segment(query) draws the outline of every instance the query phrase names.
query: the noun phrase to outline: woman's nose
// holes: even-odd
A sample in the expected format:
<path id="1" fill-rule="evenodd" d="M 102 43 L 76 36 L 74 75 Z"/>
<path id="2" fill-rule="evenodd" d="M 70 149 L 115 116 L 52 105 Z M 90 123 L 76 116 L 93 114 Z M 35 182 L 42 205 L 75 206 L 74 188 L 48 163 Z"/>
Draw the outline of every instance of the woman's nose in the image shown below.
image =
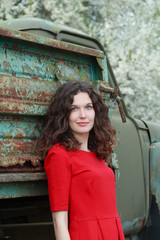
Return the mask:
<path id="1" fill-rule="evenodd" d="M 80 118 L 85 118 L 86 116 L 84 109 L 80 109 Z"/>

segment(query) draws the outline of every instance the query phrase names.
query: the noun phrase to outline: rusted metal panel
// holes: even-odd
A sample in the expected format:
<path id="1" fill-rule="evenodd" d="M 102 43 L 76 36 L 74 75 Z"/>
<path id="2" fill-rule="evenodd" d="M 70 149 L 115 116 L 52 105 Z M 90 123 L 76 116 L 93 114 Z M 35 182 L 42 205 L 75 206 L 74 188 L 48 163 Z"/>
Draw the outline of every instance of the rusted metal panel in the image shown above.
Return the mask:
<path id="1" fill-rule="evenodd" d="M 42 171 L 43 167 L 42 160 L 39 159 L 37 155 L 35 143 L 35 140 L 27 139 L 7 139 L 7 138 L 0 141 L 1 156 L 0 159 L 0 172 L 11 172 L 38 171 Z"/>
<path id="2" fill-rule="evenodd" d="M 0 176 L 0 181 L 1 183 L 14 182 L 20 182 L 33 181 L 46 180 L 46 174 L 44 172 L 38 173 L 40 172 L 35 173 L 35 172 L 33 173 L 18 173 L 20 174 L 14 173 L 1 173 Z"/>
<path id="3" fill-rule="evenodd" d="M 103 56 L 103 52 L 99 50 L 96 50 L 73 44 L 55 40 L 56 39 L 52 39 L 43 37 L 43 38 L 36 35 L 30 34 L 23 32 L 18 31 L 4 28 L 0 28 L 0 35 L 7 37 L 12 38 L 18 39 L 34 43 L 52 47 L 59 49 L 60 49 L 73 52 L 77 52 L 83 54 L 97 57 L 101 57 Z"/>
<path id="4" fill-rule="evenodd" d="M 35 104 L 30 102 L 24 101 L 19 101 L 12 98 L 9 99 L 11 100 L 5 99 L 0 99 L 1 111 L 3 113 L 9 113 L 29 115 L 44 115 L 44 112 L 45 114 L 47 108 L 47 104 L 41 104 L 35 103 Z"/>
<path id="5" fill-rule="evenodd" d="M 34 196 L 39 196 L 48 194 L 47 187 L 47 181 L 29 181 L 25 182 L 19 181 L 21 182 L 13 182 L 0 184 L 0 199 L 13 198 L 23 197 Z"/>
<path id="6" fill-rule="evenodd" d="M 0 42 L 1 49 L 0 80 L 1 85 L 3 90 L 0 94 L 1 110 L 2 113 L 8 113 L 8 112 L 17 114 L 38 115 L 44 115 L 50 98 L 57 86 L 57 82 L 62 83 L 68 80 L 78 80 L 82 79 L 85 81 L 89 81 L 98 79 L 102 80 L 102 72 L 95 59 L 90 57 L 75 54 L 70 52 L 66 54 L 58 51 L 57 49 L 49 48 L 41 48 L 37 45 L 33 46 L 23 41 L 14 44 L 10 39 L 2 39 L 1 44 Z"/>
<path id="7" fill-rule="evenodd" d="M 32 117 L 28 116 L 26 118 L 26 116 L 8 115 L 0 115 L 0 138 L 7 139 L 18 139 L 22 138 L 26 139 L 27 138 L 31 139 L 35 139 L 39 136 L 41 123 L 41 118 Z"/>

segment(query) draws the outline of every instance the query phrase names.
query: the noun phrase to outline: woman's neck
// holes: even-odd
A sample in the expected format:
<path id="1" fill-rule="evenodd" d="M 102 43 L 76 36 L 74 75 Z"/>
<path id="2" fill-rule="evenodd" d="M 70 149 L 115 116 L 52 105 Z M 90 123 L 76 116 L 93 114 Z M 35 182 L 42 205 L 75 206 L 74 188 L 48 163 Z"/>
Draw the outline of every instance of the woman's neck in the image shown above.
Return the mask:
<path id="1" fill-rule="evenodd" d="M 83 143 L 83 141 L 80 147 L 80 150 L 87 151 L 85 152 L 90 152 L 90 150 L 88 148 L 88 141 L 87 143 Z"/>
<path id="2" fill-rule="evenodd" d="M 84 134 L 80 135 L 74 134 L 76 139 L 81 143 L 80 150 L 86 151 L 90 151 L 88 148 L 88 142 L 89 134 Z"/>

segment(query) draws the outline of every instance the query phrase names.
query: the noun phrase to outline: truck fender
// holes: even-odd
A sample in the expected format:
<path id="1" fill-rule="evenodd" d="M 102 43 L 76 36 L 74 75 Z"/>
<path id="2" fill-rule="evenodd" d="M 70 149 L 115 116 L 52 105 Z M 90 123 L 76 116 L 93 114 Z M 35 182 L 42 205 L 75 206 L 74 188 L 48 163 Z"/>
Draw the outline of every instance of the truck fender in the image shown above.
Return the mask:
<path id="1" fill-rule="evenodd" d="M 155 196 L 157 205 L 160 213 L 160 180 L 159 182 L 160 176 L 160 123 L 156 123 L 145 121 L 146 126 L 148 127 L 150 140 L 150 188 L 151 194 Z"/>

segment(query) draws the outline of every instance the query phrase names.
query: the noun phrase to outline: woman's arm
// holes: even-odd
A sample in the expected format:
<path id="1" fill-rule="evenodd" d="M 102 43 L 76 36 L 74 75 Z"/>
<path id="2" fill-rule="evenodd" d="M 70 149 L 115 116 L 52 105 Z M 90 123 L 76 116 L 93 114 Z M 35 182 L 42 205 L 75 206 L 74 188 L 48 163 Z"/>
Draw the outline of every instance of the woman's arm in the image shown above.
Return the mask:
<path id="1" fill-rule="evenodd" d="M 70 238 L 68 228 L 68 211 L 54 211 L 56 212 L 52 212 L 52 216 L 54 228 L 56 240 L 70 240 Z"/>

